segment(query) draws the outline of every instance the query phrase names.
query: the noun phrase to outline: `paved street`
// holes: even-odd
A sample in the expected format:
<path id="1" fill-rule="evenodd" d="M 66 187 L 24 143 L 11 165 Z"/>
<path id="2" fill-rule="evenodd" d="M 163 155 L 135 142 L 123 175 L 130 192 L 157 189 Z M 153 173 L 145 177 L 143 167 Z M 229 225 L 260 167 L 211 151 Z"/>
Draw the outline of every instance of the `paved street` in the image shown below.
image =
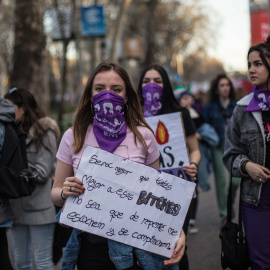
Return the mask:
<path id="1" fill-rule="evenodd" d="M 200 191 L 199 197 L 199 203 L 197 215 L 197 225 L 200 231 L 196 234 L 188 234 L 188 238 L 187 242 L 188 248 L 188 254 L 190 265 L 190 270 L 217 270 L 221 269 L 220 259 L 221 245 L 220 246 L 219 231 L 220 222 L 219 220 L 218 211 L 215 194 L 215 187 L 212 178 L 211 181 L 211 190 L 207 192 Z"/>
<path id="2" fill-rule="evenodd" d="M 190 265 L 190 270 L 221 270 L 220 261 L 220 255 L 221 249 L 219 237 L 219 228 L 220 224 L 218 214 L 216 199 L 215 195 L 213 179 L 211 179 L 211 190 L 207 192 L 200 191 L 199 198 L 199 204 L 197 218 L 197 225 L 200 231 L 196 234 L 188 234 L 188 254 Z M 55 270 L 61 269 L 60 262 L 55 268 Z M 12 260 L 12 253 L 10 251 Z"/>

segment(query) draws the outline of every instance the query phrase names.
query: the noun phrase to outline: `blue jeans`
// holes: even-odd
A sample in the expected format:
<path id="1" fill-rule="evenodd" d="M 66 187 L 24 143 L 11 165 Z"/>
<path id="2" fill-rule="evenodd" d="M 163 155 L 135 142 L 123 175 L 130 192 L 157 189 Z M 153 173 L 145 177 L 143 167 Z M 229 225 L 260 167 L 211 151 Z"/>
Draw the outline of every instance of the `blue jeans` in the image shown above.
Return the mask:
<path id="1" fill-rule="evenodd" d="M 136 248 L 112 240 L 108 240 L 109 252 L 110 257 L 116 268 L 120 270 L 128 268 L 133 265 L 133 251 L 141 267 L 145 270 L 178 270 L 178 264 L 171 266 L 164 266 L 163 262 L 168 258 L 158 255 Z M 80 237 L 81 231 L 74 229 L 69 240 L 66 245 L 62 260 L 62 266 L 61 270 L 74 270 L 76 265 L 80 249 Z M 61 209 L 56 216 L 56 220 L 59 221 Z"/>
<path id="2" fill-rule="evenodd" d="M 133 247 L 114 241 L 108 239 L 109 253 L 110 257 L 117 269 L 125 269 L 131 267 L 133 264 L 133 251 L 140 265 L 144 270 L 179 270 L 178 264 L 171 266 L 166 266 L 163 264 L 164 260 L 167 260 L 168 258 Z"/>
<path id="3" fill-rule="evenodd" d="M 199 149 L 201 153 L 201 160 L 198 166 L 197 173 L 197 177 L 198 183 L 200 187 L 203 191 L 208 191 L 210 188 L 210 175 L 213 169 L 212 162 L 212 160 L 209 147 L 207 143 L 198 141 L 199 147 Z"/>
<path id="4" fill-rule="evenodd" d="M 35 263 L 37 270 L 54 270 L 54 265 L 52 259 L 52 252 L 53 242 L 54 228 L 55 224 L 37 225 L 27 225 L 15 224 L 10 231 L 11 240 L 15 263 L 15 269 L 26 270 L 33 270 L 32 261 L 32 251 L 33 249 Z"/>

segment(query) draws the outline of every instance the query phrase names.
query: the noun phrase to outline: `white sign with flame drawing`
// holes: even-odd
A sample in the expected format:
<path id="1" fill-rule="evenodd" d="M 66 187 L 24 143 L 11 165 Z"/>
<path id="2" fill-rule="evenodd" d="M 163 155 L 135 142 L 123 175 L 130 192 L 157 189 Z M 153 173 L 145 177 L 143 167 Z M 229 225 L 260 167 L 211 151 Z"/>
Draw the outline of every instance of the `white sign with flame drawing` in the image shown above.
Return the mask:
<path id="1" fill-rule="evenodd" d="M 159 115 L 145 118 L 145 119 L 154 132 L 158 145 L 159 150 L 161 155 L 160 164 L 161 170 L 179 177 L 186 179 L 189 179 L 182 168 L 186 165 L 189 165 L 189 162 L 185 138 L 183 125 L 182 124 L 181 113 L 177 112 L 163 115 Z"/>

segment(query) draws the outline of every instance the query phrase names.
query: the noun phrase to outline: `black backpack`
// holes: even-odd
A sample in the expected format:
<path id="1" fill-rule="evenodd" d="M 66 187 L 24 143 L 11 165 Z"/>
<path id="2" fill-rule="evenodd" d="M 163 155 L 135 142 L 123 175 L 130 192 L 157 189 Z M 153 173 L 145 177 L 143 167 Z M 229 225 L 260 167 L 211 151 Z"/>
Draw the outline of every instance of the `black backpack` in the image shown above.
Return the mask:
<path id="1" fill-rule="evenodd" d="M 4 133 L 5 131 L 4 142 L 1 150 L 0 169 L 0 197 L 7 199 L 14 199 L 22 197 L 31 195 L 36 187 L 38 178 L 38 174 L 36 168 L 32 166 L 28 166 L 27 162 L 26 149 L 26 134 L 19 128 L 18 123 L 8 123 L 0 122 L 0 125 L 2 125 L 2 131 L 4 126 Z"/>

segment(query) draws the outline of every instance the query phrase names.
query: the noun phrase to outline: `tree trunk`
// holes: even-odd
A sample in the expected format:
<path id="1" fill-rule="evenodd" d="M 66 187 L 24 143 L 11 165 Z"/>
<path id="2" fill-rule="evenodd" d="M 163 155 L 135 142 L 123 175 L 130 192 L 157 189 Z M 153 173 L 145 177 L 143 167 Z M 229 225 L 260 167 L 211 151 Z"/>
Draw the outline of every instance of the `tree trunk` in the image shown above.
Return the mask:
<path id="1" fill-rule="evenodd" d="M 43 100 L 40 103 L 45 111 L 47 110 L 49 102 L 48 71 L 46 72 L 48 66 L 48 60 L 46 52 L 46 41 L 43 26 L 44 4 L 42 0 L 16 0 L 15 9 L 15 40 L 13 62 L 13 68 L 11 71 L 10 79 L 9 83 L 10 87 L 15 87 L 14 86 L 27 89 L 34 94 L 37 100 Z"/>
<path id="2" fill-rule="evenodd" d="M 147 3 L 148 7 L 148 13 L 146 29 L 146 34 L 145 38 L 146 44 L 146 51 L 145 58 L 143 64 L 143 66 L 147 66 L 153 63 L 155 58 L 154 59 L 155 49 L 155 35 L 156 33 L 154 23 L 154 16 L 156 8 L 158 4 L 158 0 L 151 0 Z"/>
<path id="3" fill-rule="evenodd" d="M 117 61 L 117 58 L 116 51 L 118 43 L 120 40 L 122 33 L 123 29 L 121 28 L 123 27 L 122 22 L 125 12 L 125 10 L 129 4 L 130 4 L 131 0 L 122 0 L 121 3 L 119 13 L 117 17 L 116 27 L 115 28 L 115 32 L 113 36 L 112 41 L 110 52 L 109 59 L 113 61 Z"/>

